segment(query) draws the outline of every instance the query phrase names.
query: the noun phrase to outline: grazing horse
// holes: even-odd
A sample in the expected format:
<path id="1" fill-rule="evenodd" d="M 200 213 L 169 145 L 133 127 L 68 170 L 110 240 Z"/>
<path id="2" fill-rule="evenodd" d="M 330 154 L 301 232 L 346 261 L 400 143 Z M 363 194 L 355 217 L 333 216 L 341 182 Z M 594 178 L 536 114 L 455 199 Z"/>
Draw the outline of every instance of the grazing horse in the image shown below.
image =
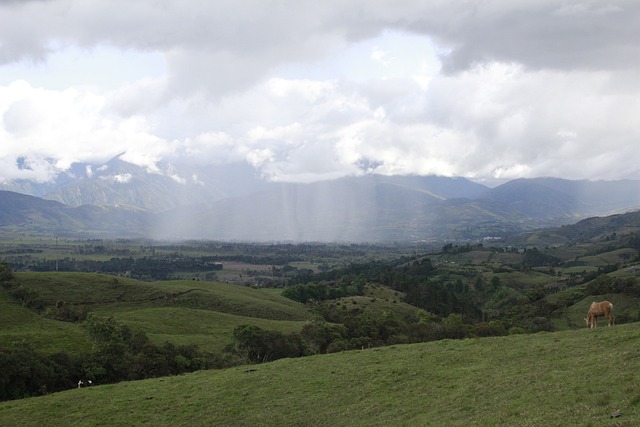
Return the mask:
<path id="1" fill-rule="evenodd" d="M 593 302 L 588 311 L 587 316 L 585 319 L 587 328 L 593 328 L 597 326 L 597 317 L 606 317 L 608 321 L 608 326 L 613 325 L 614 321 L 614 317 L 612 313 L 613 309 L 613 304 L 607 301 L 600 302 Z"/>

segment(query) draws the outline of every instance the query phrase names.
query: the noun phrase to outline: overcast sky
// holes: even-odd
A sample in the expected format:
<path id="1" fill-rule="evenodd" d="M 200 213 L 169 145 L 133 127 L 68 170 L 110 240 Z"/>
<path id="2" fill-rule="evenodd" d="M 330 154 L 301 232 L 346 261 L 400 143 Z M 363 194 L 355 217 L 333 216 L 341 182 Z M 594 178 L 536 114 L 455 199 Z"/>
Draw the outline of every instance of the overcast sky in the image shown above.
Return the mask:
<path id="1" fill-rule="evenodd" d="M 272 180 L 305 182 L 371 172 L 386 174 L 432 174 L 464 177 L 487 182 L 499 179 L 551 176 L 573 179 L 640 179 L 640 1 L 482 0 L 211 0 L 46 0 L 34 1 L 0 0 L 0 182 L 17 177 L 46 181 L 75 162 L 103 162 L 125 151 L 122 159 L 154 170 L 159 162 L 211 164 L 246 161 Z"/>

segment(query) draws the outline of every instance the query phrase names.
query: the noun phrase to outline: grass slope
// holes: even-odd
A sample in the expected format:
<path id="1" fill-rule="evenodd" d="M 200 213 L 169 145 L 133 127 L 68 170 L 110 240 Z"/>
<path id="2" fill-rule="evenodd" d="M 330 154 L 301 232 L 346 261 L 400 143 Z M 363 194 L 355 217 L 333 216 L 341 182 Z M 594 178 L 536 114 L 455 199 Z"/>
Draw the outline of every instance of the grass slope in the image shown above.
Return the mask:
<path id="1" fill-rule="evenodd" d="M 571 306 L 559 311 L 552 319 L 554 325 L 558 330 L 579 328 L 586 327 L 585 317 L 593 301 L 609 301 L 614 305 L 613 313 L 617 320 L 624 318 L 624 314 L 637 314 L 640 307 L 640 298 L 617 294 L 606 294 L 602 295 L 589 295 Z M 606 326 L 608 321 L 605 317 L 600 317 L 598 321 L 597 327 Z"/>
<path id="2" fill-rule="evenodd" d="M 309 314 L 304 305 L 285 298 L 278 294 L 248 287 L 227 284 L 216 282 L 204 282 L 188 280 L 176 281 L 146 282 L 108 275 L 85 273 L 21 273 L 14 273 L 18 281 L 26 288 L 35 290 L 48 306 L 55 306 L 57 301 L 62 300 L 77 306 L 85 306 L 90 310 L 108 307 L 118 310 L 129 307 L 139 308 L 143 306 L 176 306 L 217 311 L 244 316 L 278 320 L 304 320 L 309 318 Z"/>
<path id="3" fill-rule="evenodd" d="M 36 291 L 49 308 L 55 307 L 57 301 L 64 301 L 75 307 L 81 307 L 100 316 L 112 316 L 135 330 L 142 330 L 154 343 L 195 344 L 205 351 L 220 352 L 233 341 L 232 336 L 233 329 L 240 324 L 247 324 L 285 333 L 300 331 L 311 315 L 305 305 L 282 297 L 279 292 L 214 282 L 183 281 L 145 282 L 108 275 L 81 273 L 15 273 L 16 278 L 25 288 Z M 7 347 L 22 341 L 28 342 L 37 350 L 47 353 L 59 352 L 78 353 L 86 349 L 88 343 L 79 323 L 56 321 L 37 314 L 14 301 L 4 289 L 0 289 L 0 347 Z"/>
<path id="4" fill-rule="evenodd" d="M 238 426 L 255 425 L 346 426 L 431 425 L 464 426 L 509 425 L 528 426 L 551 425 L 605 425 L 630 426 L 640 424 L 640 323 L 605 328 L 455 341 L 450 340 L 277 361 L 269 364 L 246 366 L 217 371 L 203 371 L 182 376 L 76 389 L 41 397 L 0 403 L 0 419 L 4 426 L 67 425 L 212 425 Z M 609 418 L 617 410 L 620 417 Z"/>
<path id="5" fill-rule="evenodd" d="M 27 343 L 43 353 L 55 353 L 61 351 L 65 351 L 72 354 L 79 354 L 86 350 L 89 344 L 79 325 L 45 318 L 18 304 L 12 299 L 4 289 L 0 288 L 0 347 L 7 347 L 12 346 L 16 343 Z"/>
<path id="6" fill-rule="evenodd" d="M 134 329 L 144 331 L 151 341 L 159 345 L 167 341 L 177 345 L 184 344 L 196 344 L 202 351 L 220 352 L 229 344 L 233 342 L 233 329 L 240 324 L 257 326 L 263 329 L 277 331 L 285 333 L 299 332 L 308 321 L 275 320 L 236 315 L 208 310 L 189 309 L 180 307 L 154 307 L 129 310 L 97 311 L 105 316 L 111 316 Z"/>

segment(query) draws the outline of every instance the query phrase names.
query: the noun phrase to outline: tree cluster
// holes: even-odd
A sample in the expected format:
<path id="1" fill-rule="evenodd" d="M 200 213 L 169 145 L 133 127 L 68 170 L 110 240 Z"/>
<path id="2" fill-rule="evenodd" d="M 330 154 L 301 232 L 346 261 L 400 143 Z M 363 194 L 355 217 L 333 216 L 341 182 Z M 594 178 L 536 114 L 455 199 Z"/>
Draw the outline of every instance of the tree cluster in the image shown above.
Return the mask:
<path id="1" fill-rule="evenodd" d="M 21 343 L 9 349 L 0 348 L 0 400 L 12 400 L 31 396 L 40 395 L 72 388 L 81 376 L 81 363 L 79 358 L 74 358 L 64 353 L 60 353 L 49 355 L 44 355 L 35 351 L 25 343 Z"/>
<path id="2" fill-rule="evenodd" d="M 384 346 L 389 345 L 431 341 L 448 338 L 453 339 L 506 335 L 508 331 L 500 321 L 483 322 L 472 325 L 464 323 L 460 314 L 452 314 L 437 322 L 431 318 L 399 319 L 393 313 L 386 311 L 381 313 L 367 310 L 354 314 L 347 315 L 339 319 L 333 313 L 333 318 L 339 322 L 329 321 L 319 316 L 304 326 L 300 333 L 285 334 L 274 331 L 268 331 L 256 326 L 242 325 L 233 329 L 234 343 L 226 349 L 246 363 L 260 363 L 272 361 L 281 358 L 294 357 Z M 324 313 L 330 318 L 332 314 Z"/>
<path id="3" fill-rule="evenodd" d="M 79 380 L 90 380 L 95 384 L 101 384 L 180 374 L 197 370 L 224 367 L 232 363 L 224 357 L 202 352 L 194 345 L 175 345 L 167 342 L 161 345 L 153 344 L 144 333 L 131 331 L 128 327 L 111 318 L 102 318 L 90 315 L 83 323 L 83 327 L 92 343 L 92 347 L 86 352 L 72 356 L 65 353 L 46 355 L 36 351 L 26 343 L 17 343 L 9 348 L 0 348 L 0 400 L 9 400 L 50 393 L 75 387 Z M 0 267 L 0 275 L 4 272 Z"/>
<path id="4" fill-rule="evenodd" d="M 311 301 L 321 301 L 357 295 L 363 295 L 364 292 L 365 282 L 362 278 L 351 280 L 351 277 L 344 277 L 339 283 L 331 282 L 314 282 L 290 286 L 283 290 L 282 295 L 287 298 L 303 303 Z"/>

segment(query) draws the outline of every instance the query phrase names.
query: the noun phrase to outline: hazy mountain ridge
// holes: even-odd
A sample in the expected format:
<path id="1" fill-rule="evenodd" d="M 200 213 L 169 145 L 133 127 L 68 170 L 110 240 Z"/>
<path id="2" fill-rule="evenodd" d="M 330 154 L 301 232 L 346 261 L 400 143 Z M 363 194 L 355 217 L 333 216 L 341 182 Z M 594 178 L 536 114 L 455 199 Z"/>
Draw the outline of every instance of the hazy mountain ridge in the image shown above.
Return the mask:
<path id="1" fill-rule="evenodd" d="M 462 178 L 377 176 L 373 175 L 307 184 L 282 184 L 272 191 L 241 198 L 222 200 L 194 210 L 171 211 L 162 214 L 157 237 L 172 238 L 180 236 L 192 238 L 205 235 L 214 238 L 230 239 L 342 241 L 394 241 L 475 239 L 486 237 L 502 237 L 524 231 L 573 223 L 589 216 L 608 215 L 622 210 L 640 207 L 640 181 L 609 182 L 570 181 L 546 178 L 541 179 L 519 180 L 491 189 Z M 470 197 L 456 197 L 459 193 Z"/>
<path id="2" fill-rule="evenodd" d="M 78 207 L 70 207 L 59 202 L 46 200 L 36 197 L 8 191 L 0 191 L 0 229 L 7 231 L 20 232 L 30 232 L 81 237 L 116 237 L 127 236 L 144 237 L 147 225 L 151 220 L 149 213 L 139 209 L 129 209 L 114 207 L 85 205 Z"/>
<path id="3" fill-rule="evenodd" d="M 260 179 L 253 168 L 245 164 L 239 164 L 198 167 L 193 165 L 183 166 L 166 163 L 159 164 L 157 170 L 150 171 L 143 167 L 134 165 L 123 160 L 118 156 L 102 164 L 81 163 L 72 165 L 70 169 L 57 175 L 53 181 L 41 183 L 25 180 L 14 180 L 0 184 L 0 190 L 12 191 L 56 201 L 75 207 L 85 205 L 131 206 L 154 212 L 159 212 L 185 205 L 208 202 L 252 193 L 269 187 L 270 183 Z"/>
<path id="4" fill-rule="evenodd" d="M 510 181 L 491 190 L 486 198 L 502 202 L 513 208 L 528 218 L 536 219 L 563 218 L 569 219 L 582 218 L 592 215 L 612 214 L 624 210 L 632 208 L 640 208 L 640 181 L 623 180 L 619 181 L 576 181 L 553 178 L 539 178 L 535 179 L 518 179 Z"/>
<path id="5" fill-rule="evenodd" d="M 249 166 L 237 169 L 226 167 L 202 169 L 186 169 L 165 165 L 165 173 L 151 172 L 116 158 L 103 165 L 75 165 L 67 176 L 59 178 L 61 185 L 45 184 L 38 188 L 49 190 L 44 198 L 64 200 L 64 204 L 35 198 L 21 199 L 14 193 L 0 192 L 2 228 L 103 235 L 139 236 L 174 239 L 209 239 L 263 241 L 394 241 L 477 239 L 485 237 L 502 237 L 539 228 L 571 224 L 588 217 L 608 215 L 640 208 L 640 181 L 572 181 L 553 178 L 519 179 L 491 188 L 466 179 L 431 176 L 396 176 L 366 175 L 305 184 L 267 182 L 260 179 Z"/>

